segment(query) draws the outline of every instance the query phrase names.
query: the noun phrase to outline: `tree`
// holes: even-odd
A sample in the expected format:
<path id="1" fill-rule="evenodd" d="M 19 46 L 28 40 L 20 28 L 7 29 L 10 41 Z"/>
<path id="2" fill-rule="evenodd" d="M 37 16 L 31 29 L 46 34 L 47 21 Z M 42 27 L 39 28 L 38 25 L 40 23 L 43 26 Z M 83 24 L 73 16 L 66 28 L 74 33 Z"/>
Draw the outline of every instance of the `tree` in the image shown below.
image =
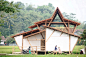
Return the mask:
<path id="1" fill-rule="evenodd" d="M 85 47 L 86 45 L 86 28 L 81 35 L 82 36 L 81 40 L 83 40 Z"/>
<path id="2" fill-rule="evenodd" d="M 83 28 L 84 29 L 86 29 L 86 23 Z"/>
<path id="3" fill-rule="evenodd" d="M 3 20 L 4 17 L 6 17 L 6 15 L 5 15 L 6 13 L 10 13 L 11 14 L 12 13 L 18 12 L 20 8 L 18 7 L 18 4 L 13 4 L 13 2 L 9 2 L 5 0 L 0 0 L 0 26 L 2 26 L 4 22 Z M 1 41 L 1 38 L 0 41 Z M 1 33 L 1 32 L 0 33 Z M 0 34 L 1 35 L 1 34 Z"/>
<path id="4" fill-rule="evenodd" d="M 8 44 L 11 43 L 15 43 L 15 42 L 14 38 L 10 38 L 10 37 L 6 39 L 6 43 Z"/>
<path id="5" fill-rule="evenodd" d="M 1 31 L 0 33 L 0 43 L 1 41 Z"/>

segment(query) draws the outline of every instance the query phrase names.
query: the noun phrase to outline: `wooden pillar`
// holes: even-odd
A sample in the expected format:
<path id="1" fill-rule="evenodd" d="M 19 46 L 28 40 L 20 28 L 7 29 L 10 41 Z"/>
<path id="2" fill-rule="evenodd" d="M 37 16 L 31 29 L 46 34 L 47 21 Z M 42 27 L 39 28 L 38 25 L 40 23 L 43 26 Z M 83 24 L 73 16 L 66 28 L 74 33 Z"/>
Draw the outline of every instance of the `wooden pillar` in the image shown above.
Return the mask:
<path id="1" fill-rule="evenodd" d="M 37 45 L 36 47 L 36 54 L 37 52 Z"/>
<path id="2" fill-rule="evenodd" d="M 46 30 L 45 32 L 45 56 L 46 54 Z"/>
<path id="3" fill-rule="evenodd" d="M 69 21 L 68 22 L 68 33 L 70 33 Z"/>
<path id="4" fill-rule="evenodd" d="M 70 34 L 69 36 L 69 55 L 70 53 Z"/>
<path id="5" fill-rule="evenodd" d="M 22 49 L 21 52 L 23 49 L 23 34 L 22 37 Z"/>
<path id="6" fill-rule="evenodd" d="M 46 19 L 45 24 L 47 27 L 47 21 Z"/>
<path id="7" fill-rule="evenodd" d="M 33 30 L 33 28 L 29 28 L 32 30 Z"/>
<path id="8" fill-rule="evenodd" d="M 73 31 L 73 35 L 76 29 L 77 25 L 75 25 Z"/>
<path id="9" fill-rule="evenodd" d="M 37 25 L 38 29 L 41 30 L 38 24 Z"/>

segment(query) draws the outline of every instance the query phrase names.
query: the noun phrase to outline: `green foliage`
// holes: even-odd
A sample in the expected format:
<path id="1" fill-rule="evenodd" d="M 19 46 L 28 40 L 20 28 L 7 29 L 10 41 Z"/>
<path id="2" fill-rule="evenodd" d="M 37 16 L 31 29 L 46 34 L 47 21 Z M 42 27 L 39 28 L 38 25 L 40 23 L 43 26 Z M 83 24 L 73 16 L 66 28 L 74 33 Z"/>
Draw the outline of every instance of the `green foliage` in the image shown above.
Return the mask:
<path id="1" fill-rule="evenodd" d="M 11 43 L 15 43 L 15 42 L 14 38 L 10 38 L 10 37 L 6 39 L 6 43 L 8 44 Z"/>
<path id="2" fill-rule="evenodd" d="M 1 41 L 1 36 L 2 36 L 0 31 L 0 43 Z"/>
<path id="3" fill-rule="evenodd" d="M 0 11 L 3 11 L 7 13 L 12 12 L 13 13 L 17 11 L 18 11 L 18 4 L 13 4 L 13 2 L 9 2 L 5 0 L 0 0 Z"/>
<path id="4" fill-rule="evenodd" d="M 86 29 L 86 23 L 83 28 L 84 29 Z"/>
<path id="5" fill-rule="evenodd" d="M 82 36 L 81 40 L 83 40 L 85 47 L 86 45 L 86 29 L 82 32 L 84 33 L 80 35 Z"/>

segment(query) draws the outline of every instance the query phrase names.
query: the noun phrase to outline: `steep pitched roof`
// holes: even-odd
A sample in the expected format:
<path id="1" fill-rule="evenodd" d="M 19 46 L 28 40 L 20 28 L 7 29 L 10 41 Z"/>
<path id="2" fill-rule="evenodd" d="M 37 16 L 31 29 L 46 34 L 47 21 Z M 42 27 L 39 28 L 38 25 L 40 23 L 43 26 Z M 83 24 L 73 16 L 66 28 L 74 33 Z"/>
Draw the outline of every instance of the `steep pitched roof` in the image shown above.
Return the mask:
<path id="1" fill-rule="evenodd" d="M 20 35 L 24 35 L 33 33 L 34 31 L 34 33 L 39 31 L 39 29 L 35 29 L 33 30 L 21 33 L 11 36 L 13 38 L 16 36 Z"/>
<path id="2" fill-rule="evenodd" d="M 55 11 L 51 17 L 52 18 L 47 19 L 37 22 L 33 23 L 36 24 L 28 27 L 28 28 L 32 28 L 31 29 L 36 27 L 39 26 L 40 26 L 46 23 L 47 21 L 48 25 L 49 26 L 43 26 L 45 27 L 52 28 L 50 29 L 58 30 L 58 31 L 66 33 L 80 38 L 82 37 L 75 35 L 72 33 L 70 33 L 63 31 L 53 28 L 50 27 L 51 22 L 53 24 L 57 24 L 55 21 L 54 23 L 53 21 L 55 18 L 57 14 L 58 14 L 58 15 L 60 18 L 62 22 L 59 22 L 58 24 L 63 24 L 64 24 L 64 25 L 68 31 L 69 29 L 67 27 L 68 22 L 69 23 L 75 25 L 75 27 L 76 29 L 76 26 L 80 25 L 80 23 L 74 21 L 64 18 L 58 7 L 57 7 Z M 12 38 L 19 35 L 24 35 L 26 37 L 27 36 L 31 36 L 41 32 L 43 32 L 39 30 L 41 29 L 34 29 L 36 30 L 32 30 L 27 32 L 17 34 L 13 36 L 11 36 Z M 66 25 L 66 23 L 67 23 L 67 24 Z M 74 32 L 74 31 L 73 30 L 73 32 Z M 32 33 L 33 32 L 35 33 Z M 75 29 L 74 29 L 74 30 L 75 30 Z"/>
<path id="3" fill-rule="evenodd" d="M 6 40 L 4 36 L 1 36 L 1 40 Z"/>
<path id="4" fill-rule="evenodd" d="M 68 34 L 76 37 L 81 38 L 81 36 L 76 35 L 72 33 L 70 33 L 60 30 L 47 26 L 43 25 L 44 27 L 49 28 L 55 30 Z"/>
<path id="5" fill-rule="evenodd" d="M 61 20 L 64 21 L 68 21 L 72 23 L 73 24 L 81 25 L 80 24 L 80 23 L 74 21 L 64 18 L 61 12 L 58 7 L 57 7 L 55 11 L 51 17 L 53 20 L 54 20 L 57 14 L 58 14 Z"/>
<path id="6" fill-rule="evenodd" d="M 50 18 L 48 19 L 47 19 L 37 22 L 33 23 L 36 24 L 28 27 L 29 28 L 33 28 L 37 27 L 37 23 L 38 25 L 42 25 L 44 22 L 49 21 L 52 19 Z"/>

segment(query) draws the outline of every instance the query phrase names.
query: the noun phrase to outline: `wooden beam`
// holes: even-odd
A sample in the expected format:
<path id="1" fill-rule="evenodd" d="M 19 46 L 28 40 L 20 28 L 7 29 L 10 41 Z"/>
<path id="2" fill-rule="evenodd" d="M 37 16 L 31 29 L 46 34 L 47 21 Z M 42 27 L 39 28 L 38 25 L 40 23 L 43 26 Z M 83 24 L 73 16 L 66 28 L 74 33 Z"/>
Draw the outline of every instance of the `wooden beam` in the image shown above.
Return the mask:
<path id="1" fill-rule="evenodd" d="M 23 49 L 23 34 L 22 36 L 22 51 Z"/>
<path id="2" fill-rule="evenodd" d="M 68 33 L 70 33 L 69 21 L 68 22 Z"/>
<path id="3" fill-rule="evenodd" d="M 63 19 L 64 26 L 65 26 L 68 31 L 69 29 L 67 27 L 66 23 L 65 23 Z"/>
<path id="4" fill-rule="evenodd" d="M 75 31 L 75 30 L 77 26 L 78 25 L 75 25 L 73 31 L 73 35 Z"/>
<path id="5" fill-rule="evenodd" d="M 38 24 L 37 25 L 37 26 L 40 31 L 40 28 Z"/>
<path id="6" fill-rule="evenodd" d="M 46 39 L 31 39 L 28 41 L 35 41 L 44 40 Z"/>
<path id="7" fill-rule="evenodd" d="M 38 34 L 46 30 L 43 30 L 38 32 L 25 36 L 24 38 L 25 38 Z"/>
<path id="8" fill-rule="evenodd" d="M 63 32 L 59 35 L 61 36 L 63 33 Z"/>
<path id="9" fill-rule="evenodd" d="M 51 22 L 52 25 L 53 24 L 64 24 L 64 22 L 56 22 Z M 65 22 L 66 23 L 68 24 L 70 22 Z M 46 22 L 46 23 L 50 23 L 50 22 Z"/>
<path id="10" fill-rule="evenodd" d="M 47 25 L 47 19 L 45 22 L 45 25 Z"/>
<path id="11" fill-rule="evenodd" d="M 36 40 L 37 40 L 36 36 L 34 36 Z"/>
<path id="12" fill-rule="evenodd" d="M 54 30 L 49 37 L 46 42 L 48 41 L 52 34 L 53 34 L 55 30 Z"/>
<path id="13" fill-rule="evenodd" d="M 70 34 L 69 36 L 69 55 L 70 53 Z"/>
<path id="14" fill-rule="evenodd" d="M 33 51 L 34 51 L 34 50 L 31 44 L 28 39 L 27 37 L 27 39 L 28 41 Z"/>
<path id="15" fill-rule="evenodd" d="M 46 30 L 45 32 L 45 56 L 46 54 Z"/>
<path id="16" fill-rule="evenodd" d="M 44 38 L 41 32 L 42 39 L 43 38 L 44 40 Z"/>
<path id="17" fill-rule="evenodd" d="M 50 25 L 53 20 L 52 18 L 48 25 L 49 27 Z"/>
<path id="18" fill-rule="evenodd" d="M 32 30 L 33 30 L 33 28 L 29 28 Z"/>

